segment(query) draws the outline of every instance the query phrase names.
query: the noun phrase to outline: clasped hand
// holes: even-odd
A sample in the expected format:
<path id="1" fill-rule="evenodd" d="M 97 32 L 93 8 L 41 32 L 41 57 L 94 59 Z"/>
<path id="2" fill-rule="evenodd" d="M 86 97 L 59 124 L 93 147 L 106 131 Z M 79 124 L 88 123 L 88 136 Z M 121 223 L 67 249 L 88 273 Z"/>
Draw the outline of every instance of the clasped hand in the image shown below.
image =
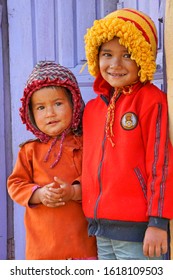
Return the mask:
<path id="1" fill-rule="evenodd" d="M 41 203 L 48 207 L 56 207 L 65 205 L 66 202 L 73 199 L 75 192 L 74 186 L 67 183 L 63 181 L 56 177 L 54 177 L 54 182 L 37 189 L 30 200 L 30 203 L 33 204 Z"/>

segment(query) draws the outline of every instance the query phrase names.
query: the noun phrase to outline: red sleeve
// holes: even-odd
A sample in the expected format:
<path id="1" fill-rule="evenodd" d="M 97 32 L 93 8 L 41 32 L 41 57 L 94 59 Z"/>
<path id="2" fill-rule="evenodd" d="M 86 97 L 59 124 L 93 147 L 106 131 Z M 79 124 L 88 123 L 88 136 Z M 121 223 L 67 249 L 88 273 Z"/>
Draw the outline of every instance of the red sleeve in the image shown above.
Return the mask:
<path id="1" fill-rule="evenodd" d="M 168 115 L 167 104 L 164 98 L 162 102 L 152 105 L 142 118 L 141 122 L 142 132 L 142 136 L 144 140 L 144 144 L 146 151 L 146 168 L 148 181 L 147 182 L 148 213 L 149 216 L 161 217 L 166 218 L 173 218 L 173 162 L 172 155 L 171 146 L 170 142 L 168 138 Z"/>

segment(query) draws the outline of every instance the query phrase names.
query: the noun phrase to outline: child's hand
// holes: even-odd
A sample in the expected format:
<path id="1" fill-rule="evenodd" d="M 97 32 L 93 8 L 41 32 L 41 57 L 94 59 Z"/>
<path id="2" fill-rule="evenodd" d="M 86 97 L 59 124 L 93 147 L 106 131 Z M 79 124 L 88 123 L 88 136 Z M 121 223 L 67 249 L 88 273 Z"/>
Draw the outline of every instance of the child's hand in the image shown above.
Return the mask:
<path id="1" fill-rule="evenodd" d="M 60 179 L 58 177 L 54 177 L 55 182 L 59 184 L 60 188 L 58 191 L 60 193 L 60 197 L 59 201 L 67 202 L 68 201 L 73 199 L 75 192 L 74 186 L 68 183 L 64 182 Z"/>
<path id="2" fill-rule="evenodd" d="M 71 200 L 81 200 L 81 188 L 80 184 L 72 185 L 68 183 L 64 182 L 60 179 L 56 177 L 53 177 L 55 181 L 41 188 L 38 188 L 33 194 L 29 202 L 31 204 L 36 204 L 41 203 L 48 207 L 57 207 L 65 205 L 65 203 Z"/>
<path id="3" fill-rule="evenodd" d="M 55 181 L 57 182 L 52 183 L 41 188 L 40 195 L 40 199 L 43 204 L 48 207 L 56 207 L 61 206 L 66 204 L 64 203 L 72 199 L 74 192 L 74 187 L 69 184 L 63 182 L 56 177 L 55 176 Z"/>
<path id="4" fill-rule="evenodd" d="M 54 198 L 52 197 L 56 198 L 57 206 L 63 205 L 67 202 L 71 200 L 73 200 L 77 201 L 81 200 L 81 186 L 79 183 L 77 184 L 72 185 L 68 183 L 63 181 L 57 177 L 54 177 L 55 182 L 59 185 L 59 188 L 55 188 L 50 186 L 49 189 L 49 191 L 53 192 L 51 193 L 51 197 L 49 197 L 49 199 Z M 47 206 L 49 206 L 48 204 Z"/>
<path id="5" fill-rule="evenodd" d="M 62 191 L 61 190 L 57 185 L 55 182 L 54 182 L 47 185 L 46 185 L 40 189 L 40 192 L 39 197 L 42 203 L 43 204 L 48 207 L 54 207 L 63 206 L 65 204 L 62 200 L 61 196 Z"/>
<path id="6" fill-rule="evenodd" d="M 64 205 L 65 203 L 61 201 L 61 192 L 62 192 L 59 187 L 60 186 L 55 186 L 57 185 L 56 182 L 53 182 L 49 184 L 37 189 L 33 194 L 31 198 L 30 199 L 29 203 L 32 204 L 37 204 L 41 203 L 45 205 L 45 206 L 52 207 L 56 207 Z M 59 191 L 56 191 L 57 190 Z"/>
<path id="7" fill-rule="evenodd" d="M 42 203 L 47 206 L 50 207 L 56 207 L 60 206 L 65 205 L 65 203 L 71 200 L 81 200 L 81 188 L 80 184 L 72 185 L 68 183 L 63 181 L 57 177 L 54 177 L 55 182 L 46 186 L 45 186 L 48 190 L 45 192 L 46 198 L 42 200 L 44 201 Z M 58 187 L 55 186 L 57 185 Z"/>
<path id="8" fill-rule="evenodd" d="M 154 256 L 158 257 L 162 254 L 168 253 L 167 252 L 167 232 L 164 230 L 154 227 L 148 227 L 145 234 L 143 245 L 143 252 L 145 256 L 150 257 L 154 257 Z"/>

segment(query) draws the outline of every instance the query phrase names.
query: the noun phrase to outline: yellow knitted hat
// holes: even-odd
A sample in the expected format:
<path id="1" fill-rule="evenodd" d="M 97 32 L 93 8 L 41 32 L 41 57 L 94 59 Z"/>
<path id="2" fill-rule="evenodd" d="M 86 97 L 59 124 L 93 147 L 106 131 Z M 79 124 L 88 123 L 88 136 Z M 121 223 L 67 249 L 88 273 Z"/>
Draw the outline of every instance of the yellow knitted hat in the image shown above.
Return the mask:
<path id="1" fill-rule="evenodd" d="M 92 76 L 96 77 L 99 72 L 99 67 L 98 58 L 99 48 L 102 44 L 111 40 L 115 37 L 119 37 L 120 44 L 126 47 L 131 55 L 131 59 L 135 60 L 140 69 L 138 74 L 141 82 L 153 79 L 153 75 L 156 70 L 156 63 L 155 63 L 157 51 L 157 31 L 154 23 L 149 16 L 137 10 L 131 9 L 121 9 L 116 11 L 109 14 L 105 17 L 99 20 L 95 20 L 93 26 L 87 30 L 87 32 L 84 38 L 85 40 L 85 48 L 88 67 L 89 72 Z"/>

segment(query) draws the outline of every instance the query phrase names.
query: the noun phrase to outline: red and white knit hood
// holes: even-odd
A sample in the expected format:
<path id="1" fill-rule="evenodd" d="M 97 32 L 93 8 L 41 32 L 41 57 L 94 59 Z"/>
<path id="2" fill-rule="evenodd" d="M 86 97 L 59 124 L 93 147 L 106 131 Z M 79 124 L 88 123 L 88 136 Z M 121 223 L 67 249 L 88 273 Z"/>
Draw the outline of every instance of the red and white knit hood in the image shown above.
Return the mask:
<path id="1" fill-rule="evenodd" d="M 40 141 L 45 143 L 49 141 L 50 137 L 38 129 L 34 123 L 31 116 L 32 116 L 30 109 L 30 100 L 32 95 L 35 91 L 48 86 L 57 86 L 64 87 L 68 89 L 72 96 L 73 108 L 73 114 L 71 128 L 74 134 L 78 134 L 81 129 L 82 117 L 84 106 L 84 102 L 82 98 L 80 90 L 76 79 L 72 72 L 67 68 L 56 63 L 52 61 L 40 61 L 34 68 L 27 81 L 23 96 L 21 99 L 22 105 L 19 110 L 22 121 L 26 126 L 27 130 L 31 131 L 36 137 L 40 139 Z"/>

